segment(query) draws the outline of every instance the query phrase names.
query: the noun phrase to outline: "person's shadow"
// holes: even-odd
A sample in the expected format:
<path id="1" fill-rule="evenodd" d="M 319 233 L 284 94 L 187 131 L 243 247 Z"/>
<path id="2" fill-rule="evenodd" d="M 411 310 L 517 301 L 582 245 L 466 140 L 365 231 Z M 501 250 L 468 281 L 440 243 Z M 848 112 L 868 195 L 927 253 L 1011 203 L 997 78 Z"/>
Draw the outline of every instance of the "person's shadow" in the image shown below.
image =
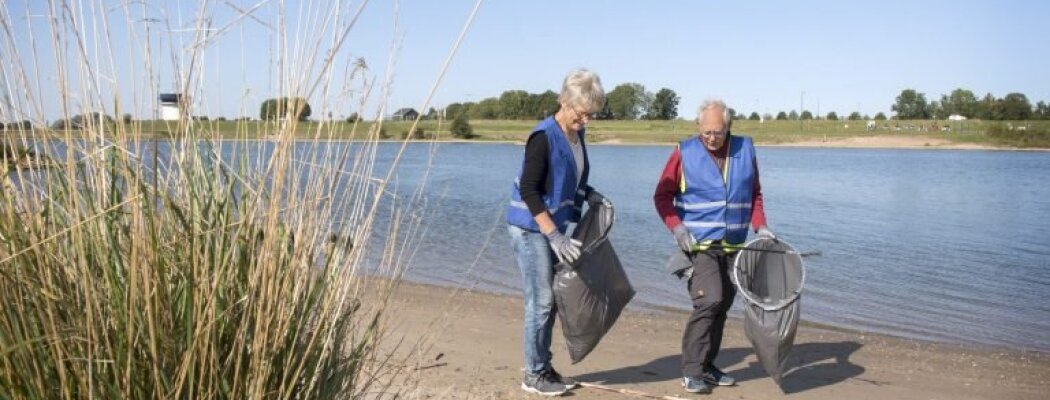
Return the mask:
<path id="1" fill-rule="evenodd" d="M 801 392 L 820 387 L 832 385 L 860 375 L 865 372 L 865 368 L 850 361 L 850 356 L 862 347 L 860 343 L 852 341 L 831 343 L 803 343 L 795 345 L 788 363 L 788 371 L 783 377 L 781 383 L 782 390 L 788 394 Z M 767 376 L 757 361 L 752 362 L 751 368 L 758 371 L 763 376 Z M 873 381 L 869 382 L 878 385 L 882 383 Z"/>
<path id="2" fill-rule="evenodd" d="M 859 343 L 848 341 L 832 343 L 801 343 L 794 346 L 787 364 L 788 372 L 783 375 L 781 388 L 786 393 L 791 394 L 834 384 L 859 375 L 866 371 L 863 367 L 852 363 L 848 358 L 863 346 Z M 631 366 L 579 375 L 574 378 L 580 381 L 610 384 L 645 383 L 667 381 L 681 378 L 681 361 L 679 353 L 658 358 L 641 365 Z M 769 377 L 756 358 L 752 359 L 745 368 L 725 370 L 740 382 Z M 730 348 L 722 349 L 716 361 L 718 365 L 735 365 L 754 353 L 750 348 Z"/>

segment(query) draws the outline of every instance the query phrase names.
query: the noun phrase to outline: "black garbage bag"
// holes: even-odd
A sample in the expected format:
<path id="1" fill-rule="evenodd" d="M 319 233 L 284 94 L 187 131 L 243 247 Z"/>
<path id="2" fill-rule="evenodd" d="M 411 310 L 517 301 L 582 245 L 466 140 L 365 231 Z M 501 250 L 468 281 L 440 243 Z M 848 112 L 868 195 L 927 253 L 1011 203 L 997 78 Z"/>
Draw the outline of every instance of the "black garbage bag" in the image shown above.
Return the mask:
<path id="1" fill-rule="evenodd" d="M 589 209 L 575 229 L 573 238 L 582 242 L 581 256 L 573 264 L 557 263 L 553 286 L 553 292 L 559 318 L 573 365 L 582 360 L 595 348 L 602 338 L 612 327 L 635 293 L 608 238 L 614 219 L 613 207 L 598 205 Z"/>
<path id="2" fill-rule="evenodd" d="M 805 278 L 805 271 L 801 255 L 783 240 L 757 239 L 750 242 L 741 250 L 734 264 L 731 278 L 745 302 L 744 329 L 763 368 L 779 385 L 786 368 L 786 362 L 793 346 L 800 315 L 800 298 Z"/>

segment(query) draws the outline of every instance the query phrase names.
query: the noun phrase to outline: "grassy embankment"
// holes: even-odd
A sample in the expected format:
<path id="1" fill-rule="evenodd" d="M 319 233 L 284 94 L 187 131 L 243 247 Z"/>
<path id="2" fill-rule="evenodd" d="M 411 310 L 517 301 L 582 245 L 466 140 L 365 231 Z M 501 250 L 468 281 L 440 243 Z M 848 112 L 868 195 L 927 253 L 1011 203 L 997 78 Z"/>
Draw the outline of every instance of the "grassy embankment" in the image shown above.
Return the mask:
<path id="1" fill-rule="evenodd" d="M 875 131 L 867 130 L 866 121 L 768 121 L 764 122 L 742 120 L 734 122 L 734 131 L 753 137 L 758 144 L 777 144 L 824 141 L 833 141 L 855 137 L 886 136 L 901 136 L 945 140 L 958 143 L 1023 148 L 1050 148 L 1050 121 L 933 121 L 925 120 L 877 121 Z M 668 121 L 593 121 L 587 126 L 591 143 L 613 141 L 623 143 L 673 143 L 694 132 L 695 124 L 687 120 Z M 473 120 L 471 124 L 477 137 L 473 141 L 521 141 L 536 122 L 527 120 Z M 258 121 L 199 121 L 200 127 L 215 132 L 222 138 L 265 139 L 273 135 L 266 135 L 268 122 Z M 332 131 L 334 140 L 353 140 L 352 132 L 354 124 L 341 121 L 307 121 L 296 135 L 301 139 L 313 138 L 320 131 Z M 175 129 L 173 123 L 162 121 L 137 121 L 132 124 L 146 135 L 155 137 L 168 138 Z M 449 121 L 423 120 L 419 125 L 427 138 L 450 140 Z M 382 129 L 387 139 L 400 139 L 405 136 L 412 121 L 383 121 Z M 357 124 L 357 132 L 367 131 L 375 122 L 362 121 Z M 939 130 L 947 125 L 951 131 Z M 935 123 L 938 130 L 932 130 Z"/>

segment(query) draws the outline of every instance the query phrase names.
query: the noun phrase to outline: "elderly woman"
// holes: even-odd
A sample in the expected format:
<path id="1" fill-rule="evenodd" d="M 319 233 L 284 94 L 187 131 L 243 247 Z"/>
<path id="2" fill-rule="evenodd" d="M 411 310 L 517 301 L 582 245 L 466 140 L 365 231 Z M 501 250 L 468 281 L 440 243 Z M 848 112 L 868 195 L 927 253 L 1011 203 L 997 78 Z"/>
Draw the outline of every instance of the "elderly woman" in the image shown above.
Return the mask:
<path id="1" fill-rule="evenodd" d="M 603 107 L 605 96 L 599 77 L 589 70 L 575 70 L 565 78 L 559 99 L 560 109 L 553 115 L 540 122 L 532 131 L 527 139 L 521 171 L 514 185 L 507 211 L 508 230 L 523 280 L 525 317 L 523 338 L 524 344 L 525 374 L 522 384 L 522 390 L 545 395 L 559 395 L 574 387 L 576 383 L 555 371 L 551 364 L 551 337 L 556 312 L 552 292 L 554 266 L 558 261 L 573 262 L 580 254 L 580 242 L 566 236 L 568 224 L 579 221 L 583 201 L 593 204 L 605 201 L 604 197 L 588 185 L 589 165 L 583 130 L 593 114 Z"/>

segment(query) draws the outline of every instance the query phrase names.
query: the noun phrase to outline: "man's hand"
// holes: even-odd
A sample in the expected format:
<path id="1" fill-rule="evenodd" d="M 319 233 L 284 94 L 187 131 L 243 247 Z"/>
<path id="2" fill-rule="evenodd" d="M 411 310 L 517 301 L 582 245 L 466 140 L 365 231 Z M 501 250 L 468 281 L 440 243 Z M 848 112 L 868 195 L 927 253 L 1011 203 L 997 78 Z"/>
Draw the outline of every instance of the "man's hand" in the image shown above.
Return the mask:
<path id="1" fill-rule="evenodd" d="M 693 251 L 693 247 L 696 243 L 696 241 L 683 224 L 678 224 L 672 231 L 675 239 L 680 249 L 686 253 L 690 253 Z"/>
<path id="2" fill-rule="evenodd" d="M 569 263 L 574 262 L 579 256 L 581 252 L 580 248 L 582 244 L 580 241 L 569 238 L 556 229 L 544 234 L 548 240 L 549 244 L 559 261 Z"/>

